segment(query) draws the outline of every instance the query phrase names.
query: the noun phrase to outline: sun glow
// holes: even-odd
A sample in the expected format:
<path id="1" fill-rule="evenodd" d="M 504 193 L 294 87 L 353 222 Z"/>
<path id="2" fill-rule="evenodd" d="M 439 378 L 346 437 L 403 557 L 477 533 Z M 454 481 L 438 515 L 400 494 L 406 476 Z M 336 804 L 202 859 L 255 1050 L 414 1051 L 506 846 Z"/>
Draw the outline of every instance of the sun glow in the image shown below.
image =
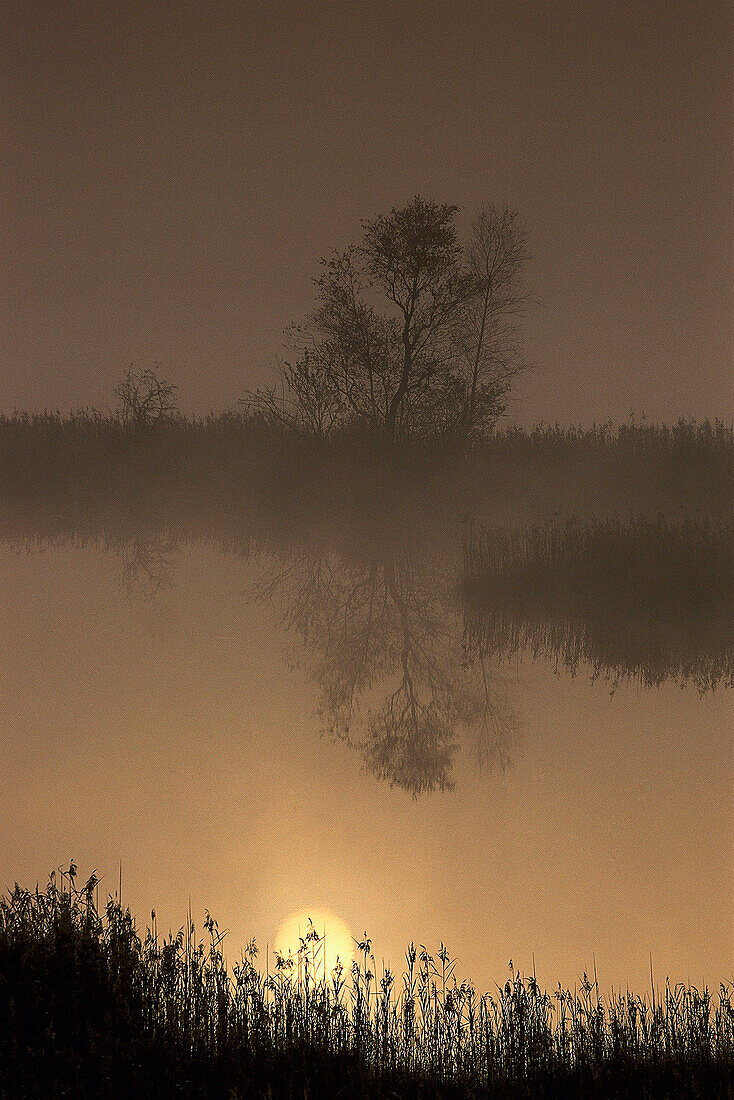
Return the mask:
<path id="1" fill-rule="evenodd" d="M 287 959 L 290 953 L 294 963 L 290 974 L 297 979 L 299 971 L 299 946 L 302 950 L 301 972 L 303 977 L 303 950 L 307 951 L 310 971 L 318 980 L 325 976 L 329 980 L 338 958 L 346 976 L 354 958 L 354 942 L 348 925 L 332 911 L 318 907 L 302 908 L 282 922 L 275 939 L 274 950 Z"/>

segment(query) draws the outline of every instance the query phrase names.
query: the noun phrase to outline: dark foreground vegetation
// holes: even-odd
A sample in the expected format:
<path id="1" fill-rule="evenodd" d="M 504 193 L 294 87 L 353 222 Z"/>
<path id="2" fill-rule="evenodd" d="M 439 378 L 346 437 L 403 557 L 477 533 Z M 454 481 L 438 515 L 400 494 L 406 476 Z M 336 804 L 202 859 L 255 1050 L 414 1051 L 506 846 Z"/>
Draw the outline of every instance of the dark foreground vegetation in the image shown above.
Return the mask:
<path id="1" fill-rule="evenodd" d="M 154 926 L 141 936 L 129 911 L 111 898 L 101 914 L 96 903 L 97 878 L 77 888 L 74 864 L 43 891 L 16 888 L 0 902 L 0 1095 L 4 1097 L 276 1097 L 677 1097 L 720 1098 L 734 1096 L 734 989 L 723 984 L 717 996 L 678 986 L 650 999 L 626 993 L 603 999 L 585 975 L 580 991 L 547 993 L 512 971 L 504 988 L 480 997 L 468 982 L 456 982 L 453 963 L 442 946 L 436 957 L 409 947 L 404 975 L 376 974 L 369 942 L 357 945 L 358 960 L 350 973 L 323 974 L 321 942 L 313 928 L 305 934 L 296 963 L 278 957 L 271 975 L 257 969 L 254 943 L 230 971 L 225 964 L 217 923 L 206 915 L 206 943 L 197 939 L 191 920 L 177 936 L 159 937 Z"/>
<path id="2" fill-rule="evenodd" d="M 525 651 L 548 657 L 574 673 L 582 663 L 613 683 L 628 677 L 650 687 L 671 678 L 682 684 L 691 682 L 702 692 L 718 685 L 734 686 L 734 526 L 697 517 L 674 522 L 637 516 L 625 521 L 614 519 L 580 524 L 574 520 L 526 529 L 484 529 L 469 525 L 465 533 L 463 592 L 468 650 L 506 657 Z"/>

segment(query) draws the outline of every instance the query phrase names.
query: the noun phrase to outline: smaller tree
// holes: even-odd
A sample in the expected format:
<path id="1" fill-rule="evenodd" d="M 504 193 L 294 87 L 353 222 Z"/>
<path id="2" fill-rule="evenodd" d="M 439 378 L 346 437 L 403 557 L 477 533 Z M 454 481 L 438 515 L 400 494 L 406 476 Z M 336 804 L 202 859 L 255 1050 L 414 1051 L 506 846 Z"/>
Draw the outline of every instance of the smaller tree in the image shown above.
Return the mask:
<path id="1" fill-rule="evenodd" d="M 315 349 L 323 366 L 328 384 L 334 392 L 341 421 L 366 427 L 376 438 L 383 430 L 392 394 L 397 384 L 399 368 L 395 355 L 396 334 L 394 319 L 380 314 L 370 299 L 370 280 L 363 268 L 362 258 L 358 249 L 351 248 L 322 262 L 321 276 L 316 280 L 317 303 L 305 326 L 291 329 L 291 335 L 298 337 L 293 345 L 301 355 L 308 354 L 310 346 Z"/>
<path id="2" fill-rule="evenodd" d="M 123 422 L 127 425 L 137 428 L 172 417 L 177 411 L 175 396 L 178 389 L 176 385 L 160 379 L 153 369 L 134 370 L 132 364 L 116 388 L 115 393 L 122 403 L 121 412 Z"/>
<path id="3" fill-rule="evenodd" d="M 339 422 L 341 411 L 339 395 L 332 383 L 328 366 L 324 361 L 324 348 L 305 336 L 302 347 L 296 347 L 299 357 L 292 362 L 285 362 L 282 367 L 279 385 L 248 391 L 240 402 L 245 415 L 278 428 L 291 430 L 320 439 L 326 439 Z M 294 329 L 292 339 L 296 340 L 299 330 Z"/>
<path id="4" fill-rule="evenodd" d="M 512 379 L 527 366 L 520 349 L 517 319 L 529 299 L 522 285 L 522 273 L 527 260 L 525 233 L 514 212 L 506 206 L 501 209 L 490 206 L 480 210 L 472 223 L 470 237 L 465 253 L 465 262 L 471 284 L 471 292 L 464 298 L 454 331 L 454 339 L 459 355 L 463 392 L 463 429 L 466 440 L 486 432 L 505 411 Z"/>

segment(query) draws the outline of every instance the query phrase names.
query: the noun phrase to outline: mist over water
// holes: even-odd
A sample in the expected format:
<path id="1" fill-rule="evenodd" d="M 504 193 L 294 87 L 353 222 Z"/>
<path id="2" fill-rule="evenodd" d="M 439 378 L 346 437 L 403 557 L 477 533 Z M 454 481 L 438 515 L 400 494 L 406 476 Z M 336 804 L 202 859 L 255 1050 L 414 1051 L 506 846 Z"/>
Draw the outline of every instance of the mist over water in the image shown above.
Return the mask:
<path id="1" fill-rule="evenodd" d="M 226 502 L 154 510 L 140 502 L 110 511 L 100 497 L 4 509 L 0 548 L 2 665 L 2 797 L 10 825 L 0 841 L 0 866 L 6 879 L 43 880 L 50 860 L 100 868 L 113 890 L 122 860 L 124 899 L 141 915 L 155 905 L 160 925 L 179 927 L 186 909 L 215 912 L 234 952 L 254 934 L 264 950 L 293 914 L 332 912 L 356 938 L 367 929 L 380 956 L 399 966 L 406 942 L 445 943 L 480 987 L 504 980 L 509 959 L 547 985 L 573 981 L 596 962 L 601 986 L 649 983 L 649 953 L 660 977 L 715 985 L 731 968 L 732 680 L 731 527 L 725 506 L 700 511 L 671 502 L 662 518 L 636 518 L 614 499 L 582 510 L 560 497 L 481 490 L 463 499 L 439 479 L 438 489 L 415 489 L 403 500 L 343 500 L 341 508 L 280 507 L 261 498 L 249 516 Z"/>

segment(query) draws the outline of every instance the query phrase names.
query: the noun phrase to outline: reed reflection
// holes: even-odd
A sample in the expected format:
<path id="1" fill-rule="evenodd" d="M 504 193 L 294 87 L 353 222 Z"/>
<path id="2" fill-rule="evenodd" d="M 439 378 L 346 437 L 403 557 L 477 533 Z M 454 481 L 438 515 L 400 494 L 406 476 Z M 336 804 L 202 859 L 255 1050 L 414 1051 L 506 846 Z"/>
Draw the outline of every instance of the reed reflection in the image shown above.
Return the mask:
<path id="1" fill-rule="evenodd" d="M 524 652 L 551 660 L 574 675 L 583 667 L 615 688 L 626 678 L 650 689 L 670 680 L 695 687 L 699 692 L 734 686 L 734 526 L 696 518 L 678 522 L 638 517 L 622 523 L 618 518 L 581 525 L 574 520 L 521 530 L 481 529 L 469 524 L 465 530 L 463 596 L 466 619 L 466 646 L 471 660 L 485 654 L 505 657 Z"/>
<path id="2" fill-rule="evenodd" d="M 309 667 L 319 687 L 319 714 L 325 731 L 359 749 L 367 772 L 415 795 L 454 787 L 454 763 L 462 742 L 472 749 L 479 766 L 505 766 L 517 728 L 505 685 L 484 652 L 467 662 L 462 651 L 462 621 L 454 604 L 446 570 L 404 551 L 386 550 L 350 559 L 330 551 L 300 550 L 277 556 L 260 588 L 260 595 L 277 603 L 285 622 L 299 633 L 309 652 Z"/>

